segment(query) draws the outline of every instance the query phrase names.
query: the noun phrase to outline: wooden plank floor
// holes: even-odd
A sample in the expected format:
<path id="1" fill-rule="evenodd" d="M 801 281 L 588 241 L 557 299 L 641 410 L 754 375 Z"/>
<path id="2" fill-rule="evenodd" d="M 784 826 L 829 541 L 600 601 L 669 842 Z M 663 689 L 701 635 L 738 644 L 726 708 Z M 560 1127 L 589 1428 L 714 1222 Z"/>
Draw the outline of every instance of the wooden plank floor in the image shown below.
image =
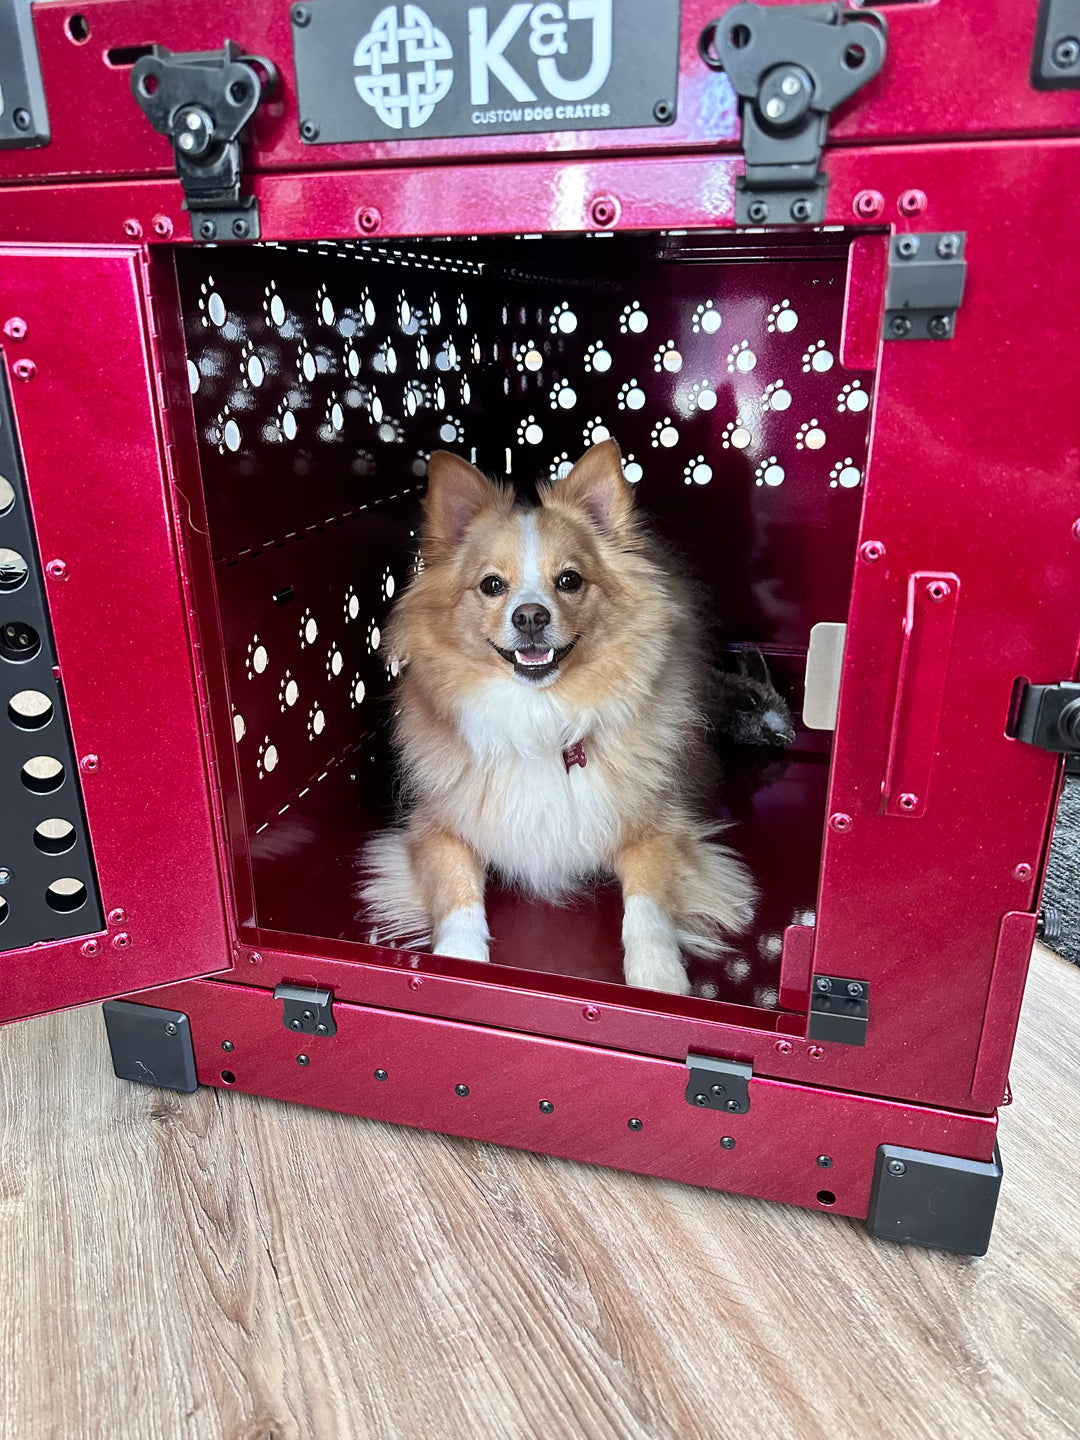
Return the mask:
<path id="1" fill-rule="evenodd" d="M 1045 953 L 1036 954 L 1012 1080 L 1018 1101 L 1001 1122 L 1006 1177 L 991 1254 L 980 1262 L 872 1241 L 855 1222 L 211 1090 L 184 1097 L 115 1081 L 96 1008 L 6 1028 L 0 1038 L 3 1120 L 0 1173 L 0 1433 L 12 1440 L 294 1440 L 488 1440 L 615 1440 L 832 1440 L 836 1437 L 1049 1440 L 1080 1435 L 1080 1165 L 1077 1160 L 1080 1063 L 1080 971 Z"/>

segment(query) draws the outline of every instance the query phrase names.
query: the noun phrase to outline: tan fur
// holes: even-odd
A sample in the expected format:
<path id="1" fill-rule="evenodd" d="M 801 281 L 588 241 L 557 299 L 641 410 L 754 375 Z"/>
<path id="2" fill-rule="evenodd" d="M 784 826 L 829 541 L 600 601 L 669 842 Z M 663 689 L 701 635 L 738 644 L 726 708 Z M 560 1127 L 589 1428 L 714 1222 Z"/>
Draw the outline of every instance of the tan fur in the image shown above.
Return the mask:
<path id="1" fill-rule="evenodd" d="M 593 875 L 618 875 L 626 898 L 627 977 L 656 988 L 686 991 L 678 949 L 712 955 L 722 949 L 722 932 L 745 928 L 754 890 L 741 861 L 716 841 L 699 805 L 703 766 L 694 620 L 677 580 L 650 552 L 613 440 L 591 449 L 565 479 L 541 489 L 541 507 L 523 512 L 507 488 L 491 484 L 463 460 L 437 452 L 431 459 L 420 572 L 397 602 L 388 629 L 389 648 L 405 667 L 397 690 L 396 741 L 402 766 L 406 816 L 402 828 L 377 837 L 366 854 L 368 877 L 362 892 L 379 931 L 400 941 L 436 937 L 447 915 L 481 904 L 485 871 L 547 899 L 569 896 Z M 528 590 L 551 615 L 545 642 L 555 651 L 576 642 L 543 683 L 523 675 L 493 647 L 514 648 L 513 607 Z M 588 766 L 565 771 L 561 751 L 578 740 L 585 745 Z M 584 577 L 580 591 L 562 594 L 555 577 L 568 569 Z M 492 574 L 507 583 L 504 596 L 483 594 L 479 582 Z"/>

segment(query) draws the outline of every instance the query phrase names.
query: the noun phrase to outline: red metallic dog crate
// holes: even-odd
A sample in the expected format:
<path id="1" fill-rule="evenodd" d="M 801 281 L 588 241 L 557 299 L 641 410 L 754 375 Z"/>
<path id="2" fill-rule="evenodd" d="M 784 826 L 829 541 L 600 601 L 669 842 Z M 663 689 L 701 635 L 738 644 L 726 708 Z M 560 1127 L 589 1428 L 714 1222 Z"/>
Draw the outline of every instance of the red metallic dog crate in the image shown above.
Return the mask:
<path id="1" fill-rule="evenodd" d="M 982 1253 L 1001 1176 L 995 1146 L 1064 753 L 1080 748 L 1080 506 L 1074 274 L 1080 234 L 1080 40 L 1068 0 L 733 6 L 721 0 L 251 2 L 0 3 L 0 323 L 4 370 L 0 412 L 0 924 L 6 1020 L 103 999 L 118 1075 L 181 1089 L 222 1086 L 866 1218 L 876 1234 Z M 610 433 L 643 505 L 707 588 L 719 650 L 759 645 L 800 723 L 791 752 L 732 765 L 715 805 L 764 894 L 753 932 L 723 962 L 694 961 L 685 1000 L 621 984 L 618 894 L 603 887 L 562 911 L 492 892 L 493 965 L 380 948 L 354 897 L 358 846 L 393 813 L 386 732 L 394 679 L 379 627 L 411 571 L 427 455 L 442 445 L 527 487 Z M 812 630 L 816 724 L 801 721 Z"/>

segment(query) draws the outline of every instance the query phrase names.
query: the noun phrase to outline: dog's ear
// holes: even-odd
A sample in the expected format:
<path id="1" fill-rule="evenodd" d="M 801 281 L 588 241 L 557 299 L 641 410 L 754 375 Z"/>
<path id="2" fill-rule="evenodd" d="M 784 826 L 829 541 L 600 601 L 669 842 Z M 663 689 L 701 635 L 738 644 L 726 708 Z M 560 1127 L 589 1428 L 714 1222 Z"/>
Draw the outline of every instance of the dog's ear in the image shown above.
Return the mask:
<path id="1" fill-rule="evenodd" d="M 428 468 L 428 487 L 423 503 L 425 518 L 425 539 L 437 546 L 452 548 L 460 541 L 469 525 L 480 511 L 503 498 L 504 490 L 492 484 L 473 466 L 459 456 L 440 450 L 432 453 Z"/>
<path id="2" fill-rule="evenodd" d="M 632 530 L 634 509 L 634 491 L 624 476 L 619 448 L 614 439 L 608 439 L 591 447 L 564 478 L 554 483 L 541 494 L 541 499 L 574 506 L 584 511 L 599 531 L 609 538 L 619 538 Z"/>

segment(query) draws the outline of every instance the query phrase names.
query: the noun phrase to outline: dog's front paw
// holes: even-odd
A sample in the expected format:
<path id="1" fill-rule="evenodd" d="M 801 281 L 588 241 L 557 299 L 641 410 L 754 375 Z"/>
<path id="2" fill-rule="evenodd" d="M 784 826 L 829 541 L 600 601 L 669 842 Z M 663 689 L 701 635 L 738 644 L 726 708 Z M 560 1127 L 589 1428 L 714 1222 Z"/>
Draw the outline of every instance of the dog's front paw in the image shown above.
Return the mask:
<path id="1" fill-rule="evenodd" d="M 624 974 L 627 985 L 681 995 L 690 994 L 690 986 L 674 926 L 656 903 L 642 896 L 632 896 L 625 901 L 622 935 L 624 951 Z"/>
<path id="2" fill-rule="evenodd" d="M 489 936 L 483 906 L 477 905 L 453 911 L 444 918 L 437 930 L 433 947 L 433 954 L 482 962 L 489 962 Z"/>

